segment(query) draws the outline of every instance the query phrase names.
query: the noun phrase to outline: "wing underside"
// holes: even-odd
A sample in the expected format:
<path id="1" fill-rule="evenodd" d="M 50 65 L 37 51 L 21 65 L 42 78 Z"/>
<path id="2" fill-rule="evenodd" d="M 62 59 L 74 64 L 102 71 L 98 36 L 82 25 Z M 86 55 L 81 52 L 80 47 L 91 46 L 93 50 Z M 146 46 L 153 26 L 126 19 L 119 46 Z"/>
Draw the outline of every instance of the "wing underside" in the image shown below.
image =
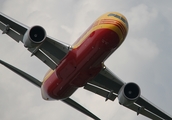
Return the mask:
<path id="1" fill-rule="evenodd" d="M 63 42 L 52 38 L 48 36 L 47 36 L 42 44 L 39 45 L 35 47 L 28 48 L 28 52 L 29 50 L 31 52 L 31 56 L 35 56 L 52 69 L 55 69 L 59 63 L 66 55 L 70 50 L 71 49 L 69 45 Z M 27 30 L 31 29 L 30 28 L 15 20 L 7 16 L 2 13 L 0 13 L 0 30 L 2 30 L 2 34 L 6 34 L 7 35 L 17 42 L 23 42 L 24 35 L 26 34 Z M 38 87 L 41 87 L 42 83 L 40 81 L 15 67 L 1 60 L 0 59 L 0 63 L 27 80 Z M 100 119 L 82 106 L 73 100 L 69 98 L 62 100 L 62 101 L 88 116 L 96 120 L 100 120 Z"/>
<path id="2" fill-rule="evenodd" d="M 70 46 L 60 41 L 47 36 L 44 42 L 38 46 L 30 48 L 28 48 L 28 51 L 30 51 L 32 56 L 34 55 L 44 63 L 52 69 L 55 69 L 59 63 L 66 55 L 70 50 Z M 118 93 L 121 88 L 125 83 L 114 75 L 111 71 L 104 67 L 100 73 L 91 81 L 86 84 L 84 88 L 105 98 L 105 100 L 110 100 L 114 101 L 117 96 L 118 98 Z M 172 120 L 172 117 L 171 117 L 166 113 L 151 103 L 142 96 L 140 96 L 138 100 L 133 104 L 128 106 L 124 106 L 136 112 L 138 116 L 140 114 L 141 114 L 149 118 L 159 120 L 164 120 L 164 119 L 168 120 Z M 23 42 L 23 37 L 28 29 L 31 29 L 27 26 L 26 26 L 19 22 L 1 13 L 0 14 L 0 30 L 2 30 L 2 34 L 6 34 L 17 42 Z M 12 66 L 11 66 L 10 70 L 17 71 L 16 73 L 23 77 L 37 86 L 40 87 L 42 83 L 36 79 L 31 76 Z M 72 106 L 78 110 L 91 117 L 95 119 L 99 119 L 94 115 L 78 104 L 69 98 L 64 101 L 64 102 L 71 105 Z M 0 63 L 4 65 L 9 67 L 10 65 L 0 60 Z"/>
<path id="3" fill-rule="evenodd" d="M 42 84 L 42 82 L 41 82 L 35 78 L 28 74 L 9 64 L 1 60 L 0 59 L 0 64 L 1 64 L 8 68 L 25 79 L 36 86 L 40 88 Z M 70 98 L 68 98 L 61 101 L 67 104 L 79 111 L 92 118 L 96 120 L 100 120 L 99 118 L 85 108 Z"/>
<path id="4" fill-rule="evenodd" d="M 84 89 L 88 90 L 101 96 L 105 98 L 105 100 L 110 100 L 114 101 L 116 97 L 118 97 L 119 90 L 121 89 L 121 88 L 125 83 L 117 77 L 109 70 L 105 67 L 104 67 L 96 77 L 85 85 Z M 172 117 L 165 112 L 161 110 L 150 102 L 151 101 L 146 100 L 143 96 L 140 96 L 137 101 L 130 105 L 124 107 L 130 108 L 129 109 L 136 112 L 138 116 L 140 114 L 141 114 L 151 119 L 156 120 L 164 120 L 164 119 L 168 120 L 172 120 Z"/>
<path id="5" fill-rule="evenodd" d="M 61 59 L 63 59 L 66 54 L 70 51 L 70 46 L 67 44 L 63 42 L 52 38 L 48 36 L 44 39 L 46 40 L 41 44 L 39 46 L 28 48 L 28 52 L 29 50 L 31 52 L 31 56 L 35 55 L 38 58 L 48 66 L 52 69 L 55 69 L 59 63 Z M 23 38 L 25 34 L 30 28 L 31 27 L 26 26 L 19 22 L 13 19 L 8 16 L 7 16 L 2 13 L 0 13 L 0 29 L 2 30 L 2 34 L 6 34 L 7 35 L 17 42 L 23 42 Z"/>

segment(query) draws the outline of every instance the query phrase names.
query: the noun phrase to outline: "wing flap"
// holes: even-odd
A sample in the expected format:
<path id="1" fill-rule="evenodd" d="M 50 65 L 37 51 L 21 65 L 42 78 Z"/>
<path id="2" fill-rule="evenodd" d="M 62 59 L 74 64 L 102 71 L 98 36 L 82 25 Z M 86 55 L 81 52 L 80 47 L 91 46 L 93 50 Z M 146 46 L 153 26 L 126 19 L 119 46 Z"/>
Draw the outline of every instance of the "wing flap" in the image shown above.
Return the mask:
<path id="1" fill-rule="evenodd" d="M 60 41 L 53 39 L 49 37 L 46 37 L 46 40 L 40 45 L 34 48 L 28 48 L 28 50 L 33 54 L 30 56 L 35 55 L 37 57 L 52 69 L 55 69 L 57 65 L 64 56 L 69 52 L 70 48 L 70 46 Z M 17 21 L 2 13 L 0 13 L 0 29 L 1 29 L 3 34 L 7 34 L 9 37 L 13 38 L 16 42 L 23 41 L 23 37 L 25 33 L 25 32 L 30 28 Z"/>
<path id="2" fill-rule="evenodd" d="M 141 114 L 151 119 L 156 120 L 165 120 L 160 117 L 149 111 L 147 111 L 147 110 L 143 108 L 142 110 L 141 107 L 135 104 L 131 104 L 133 105 L 125 106 L 126 107 L 133 111 L 137 112 L 137 115 Z"/>
<path id="3" fill-rule="evenodd" d="M 33 48 L 29 48 L 28 50 L 33 54 L 30 56 L 34 55 L 38 58 L 44 63 L 52 69 L 55 69 L 57 65 L 57 64 L 52 61 L 49 57 L 40 50 L 39 49 L 37 50 Z M 35 50 L 36 50 L 36 51 L 35 52 Z"/>
<path id="4" fill-rule="evenodd" d="M 144 106 L 145 108 L 146 109 L 161 117 L 167 120 L 172 120 L 172 117 L 165 112 L 163 111 L 159 108 L 154 105 L 152 105 L 154 104 L 144 98 L 142 95 L 141 97 L 135 102 L 141 106 Z"/>
<path id="5" fill-rule="evenodd" d="M 28 48 L 28 50 L 33 54 L 30 56 L 35 55 L 37 57 L 52 69 L 55 69 L 59 63 L 69 51 L 70 46 L 66 44 L 59 41 L 52 40 L 51 38 L 47 37 L 45 41 L 39 46 L 35 48 Z"/>
<path id="6" fill-rule="evenodd" d="M 105 97 L 107 100 L 107 93 L 103 91 L 109 91 L 109 93 L 113 92 L 114 93 L 112 94 L 117 96 L 120 89 L 125 83 L 122 81 L 117 77 L 109 70 L 105 67 L 102 68 L 102 69 L 94 79 L 88 83 L 87 84 L 84 88 L 92 92 L 97 94 L 96 92 L 98 91 L 98 95 Z M 128 106 L 124 106 L 134 111 L 138 114 L 141 114 L 149 118 L 156 120 L 162 120 L 166 119 L 168 120 L 172 120 L 171 116 L 170 116 L 165 112 L 161 110 L 150 102 L 141 96 L 140 96 L 138 100 L 133 104 Z"/>
<path id="7" fill-rule="evenodd" d="M 43 42 L 43 46 L 42 44 L 40 48 L 46 55 L 48 55 L 57 65 L 63 57 L 69 52 L 69 45 L 66 44 L 59 41 L 58 42 L 53 40 L 49 37 L 47 37 L 44 43 Z"/>
<path id="8" fill-rule="evenodd" d="M 84 89 L 88 90 L 103 97 L 106 98 L 107 101 L 108 99 L 114 101 L 117 96 L 109 91 L 107 91 L 97 87 L 90 84 L 88 84 L 84 86 Z"/>
<path id="9" fill-rule="evenodd" d="M 10 28 L 10 25 L 5 25 L 4 23 L 0 22 L 0 29 L 3 31 L 2 34 L 6 34 L 12 38 L 17 42 L 21 41 L 23 37 L 23 35 L 22 35 Z"/>
<path id="10" fill-rule="evenodd" d="M 88 82 L 99 87 L 105 89 L 109 91 L 112 91 L 112 89 L 114 93 L 118 93 L 118 92 L 124 83 L 125 82 L 123 82 L 109 70 L 107 68 L 103 68 L 95 78 L 91 81 Z"/>
<path id="11" fill-rule="evenodd" d="M 26 31 L 28 27 L 27 26 L 22 24 L 22 23 L 19 22 L 4 14 L 0 12 L 0 21 L 5 25 L 9 25 L 10 27 L 11 28 L 19 33 L 23 35 Z"/>

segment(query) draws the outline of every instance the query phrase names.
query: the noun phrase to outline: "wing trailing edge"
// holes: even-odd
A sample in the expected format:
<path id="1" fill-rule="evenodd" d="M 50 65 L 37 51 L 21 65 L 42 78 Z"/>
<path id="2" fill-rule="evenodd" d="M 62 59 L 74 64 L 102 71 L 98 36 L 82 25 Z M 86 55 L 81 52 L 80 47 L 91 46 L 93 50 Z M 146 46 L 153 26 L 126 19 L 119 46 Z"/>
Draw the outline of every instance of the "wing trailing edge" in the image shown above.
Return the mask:
<path id="1" fill-rule="evenodd" d="M 8 68 L 9 69 L 22 77 L 36 86 L 40 88 L 42 84 L 42 82 L 41 82 L 37 79 L 28 74 L 21 70 L 1 60 L 0 59 L 0 64 L 1 64 Z M 63 102 L 69 105 L 77 110 L 90 117 L 96 120 L 100 120 L 99 118 L 85 108 L 70 98 L 68 98 L 61 101 L 63 101 Z"/>
<path id="2" fill-rule="evenodd" d="M 95 78 L 87 83 L 84 88 L 85 89 L 97 94 L 103 97 L 107 100 L 108 99 L 113 101 L 115 97 L 119 97 L 119 93 L 120 89 L 127 83 L 125 83 L 121 80 L 109 70 L 104 66 L 102 69 Z M 140 114 L 145 116 L 151 119 L 156 120 L 172 120 L 172 117 L 162 110 L 155 105 L 151 103 L 151 102 L 147 100 L 141 95 L 133 104 L 129 105 L 123 105 L 131 110 L 136 112 L 138 116 Z M 109 97 L 106 96 L 110 95 L 109 96 Z"/>

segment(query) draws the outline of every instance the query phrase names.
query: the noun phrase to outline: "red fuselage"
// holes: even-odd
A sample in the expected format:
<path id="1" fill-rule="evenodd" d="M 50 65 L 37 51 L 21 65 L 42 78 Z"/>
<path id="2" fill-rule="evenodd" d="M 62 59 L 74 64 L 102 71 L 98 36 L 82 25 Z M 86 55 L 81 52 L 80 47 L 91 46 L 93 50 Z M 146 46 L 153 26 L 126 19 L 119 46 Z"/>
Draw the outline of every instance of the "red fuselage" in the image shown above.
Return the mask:
<path id="1" fill-rule="evenodd" d="M 115 16 L 107 16 L 111 13 L 106 13 L 95 21 L 81 37 L 76 41 L 72 47 L 71 51 L 63 58 L 55 70 L 48 73 L 43 82 L 43 84 L 41 88 L 43 98 L 48 100 L 49 99 L 54 99 L 58 100 L 67 98 L 74 93 L 77 88 L 82 87 L 90 80 L 91 80 L 99 73 L 102 68 L 102 65 L 109 55 L 117 49 L 123 41 L 126 36 L 127 32 L 127 28 L 123 22 L 119 19 L 114 17 Z M 113 13 L 116 14 L 120 14 L 118 13 Z M 121 17 L 124 17 L 121 15 L 120 13 Z"/>

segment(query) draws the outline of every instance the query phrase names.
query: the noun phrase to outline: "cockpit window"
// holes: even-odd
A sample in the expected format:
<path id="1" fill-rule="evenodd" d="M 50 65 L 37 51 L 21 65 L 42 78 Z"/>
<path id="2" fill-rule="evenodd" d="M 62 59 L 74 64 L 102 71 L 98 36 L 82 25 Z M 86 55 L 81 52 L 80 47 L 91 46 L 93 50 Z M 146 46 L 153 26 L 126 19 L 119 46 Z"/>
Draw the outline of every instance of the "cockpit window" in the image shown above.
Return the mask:
<path id="1" fill-rule="evenodd" d="M 120 19 L 122 18 L 118 15 L 113 16 Z"/>
<path id="2" fill-rule="evenodd" d="M 112 16 L 117 18 L 121 20 L 126 24 L 126 25 L 128 29 L 128 22 L 122 17 L 116 14 L 112 13 L 111 13 L 107 16 Z"/>

